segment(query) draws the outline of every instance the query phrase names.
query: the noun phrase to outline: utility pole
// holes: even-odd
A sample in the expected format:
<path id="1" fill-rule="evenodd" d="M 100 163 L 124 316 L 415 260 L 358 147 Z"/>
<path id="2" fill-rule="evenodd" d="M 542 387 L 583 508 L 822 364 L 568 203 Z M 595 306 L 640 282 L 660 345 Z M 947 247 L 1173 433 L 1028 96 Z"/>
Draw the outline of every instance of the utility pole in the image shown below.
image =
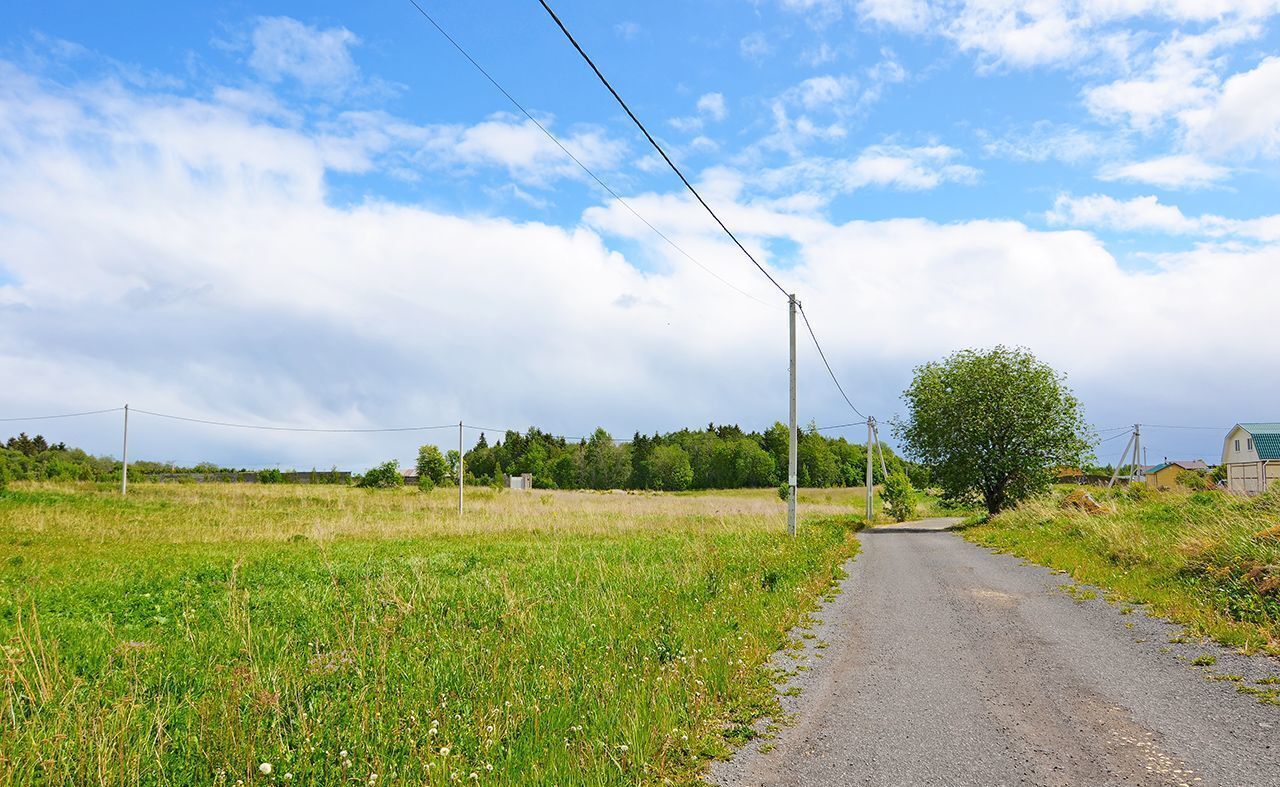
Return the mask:
<path id="1" fill-rule="evenodd" d="M 458 435 L 459 454 L 458 477 L 458 510 L 459 516 L 463 516 L 464 490 L 464 480 L 465 476 L 464 463 L 464 452 L 463 423 L 461 420 L 458 426 L 459 430 Z"/>
<path id="2" fill-rule="evenodd" d="M 1134 428 L 1133 481 L 1143 480 L 1144 476 L 1139 460 L 1142 455 L 1140 450 L 1141 444 L 1141 437 L 1140 424 L 1135 424 Z"/>
<path id="3" fill-rule="evenodd" d="M 127 495 L 128 447 L 128 425 L 129 405 L 126 403 L 124 407 L 124 421 L 123 438 L 122 461 L 122 475 L 121 492 L 122 496 Z"/>
<path id="4" fill-rule="evenodd" d="M 873 417 L 868 417 L 866 422 L 867 426 L 867 449 L 865 511 L 866 520 L 869 526 L 874 517 L 873 504 L 874 476 L 874 447 L 875 421 Z"/>
<path id="5" fill-rule="evenodd" d="M 1131 433 L 1119 460 L 1117 462 L 1110 480 L 1108 484 L 1108 488 L 1112 488 L 1120 476 L 1121 470 L 1125 461 L 1130 455 L 1130 448 L 1135 446 L 1135 434 Z"/>
<path id="6" fill-rule="evenodd" d="M 796 319 L 797 301 L 794 293 L 789 295 L 789 339 L 790 355 L 789 378 L 789 434 L 788 479 L 789 492 L 788 499 L 788 518 L 787 529 L 790 536 L 796 536 L 798 456 L 797 397 Z"/>

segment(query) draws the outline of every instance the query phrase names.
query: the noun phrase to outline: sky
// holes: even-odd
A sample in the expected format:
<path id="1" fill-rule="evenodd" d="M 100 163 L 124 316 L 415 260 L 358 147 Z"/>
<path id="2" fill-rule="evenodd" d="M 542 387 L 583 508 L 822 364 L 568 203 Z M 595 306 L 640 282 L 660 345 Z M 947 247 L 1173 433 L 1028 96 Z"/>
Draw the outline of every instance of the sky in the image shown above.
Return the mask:
<path id="1" fill-rule="evenodd" d="M 96 4 L 54 1 L 0 6 L 0 419 L 121 407 L 227 422 L 352 429 L 468 423 L 584 436 L 600 425 L 619 437 L 724 421 L 755 430 L 787 417 L 787 302 L 687 194 L 535 2 L 419 2 L 525 108 L 631 208 L 619 203 L 528 120 L 406 0 Z M 1280 207 L 1280 0 L 711 0 L 620 4 L 559 0 L 555 10 L 703 195 L 784 288 L 796 293 L 850 399 L 883 424 L 904 413 L 900 396 L 916 367 L 966 347 L 1025 346 L 1063 374 L 1100 430 L 1142 421 L 1149 460 L 1218 457 L 1226 428 L 1239 421 L 1280 420 Z M 133 414 L 131 457 L 234 465 L 360 469 L 390 457 L 410 461 L 418 443 L 456 444 L 456 431 L 320 435 L 232 429 Z M 856 421 L 800 327 L 799 418 L 825 426 Z M 118 456 L 122 418 L 118 413 L 3 425 Z M 1099 447 L 1104 463 L 1123 448 L 1121 438 Z"/>

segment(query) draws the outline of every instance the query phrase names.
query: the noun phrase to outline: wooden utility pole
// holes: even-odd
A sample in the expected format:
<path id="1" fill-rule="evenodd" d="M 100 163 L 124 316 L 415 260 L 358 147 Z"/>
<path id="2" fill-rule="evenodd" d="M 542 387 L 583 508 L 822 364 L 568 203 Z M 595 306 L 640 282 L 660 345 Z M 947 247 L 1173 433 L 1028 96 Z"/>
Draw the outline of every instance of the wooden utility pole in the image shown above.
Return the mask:
<path id="1" fill-rule="evenodd" d="M 796 317 L 797 303 L 795 294 L 789 294 L 789 343 L 790 353 L 789 376 L 789 414 L 788 495 L 788 535 L 795 536 L 797 531 L 797 497 L 798 451 L 797 400 Z"/>

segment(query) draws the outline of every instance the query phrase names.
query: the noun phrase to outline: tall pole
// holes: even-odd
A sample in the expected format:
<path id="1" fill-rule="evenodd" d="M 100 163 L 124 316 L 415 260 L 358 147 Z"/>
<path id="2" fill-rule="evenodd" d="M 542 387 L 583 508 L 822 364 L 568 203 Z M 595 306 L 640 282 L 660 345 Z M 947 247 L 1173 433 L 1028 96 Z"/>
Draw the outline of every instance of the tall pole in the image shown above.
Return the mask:
<path id="1" fill-rule="evenodd" d="M 1136 481 L 1144 477 L 1139 462 L 1141 455 L 1141 439 L 1140 424 L 1134 424 L 1134 431 L 1133 478 Z"/>
<path id="2" fill-rule="evenodd" d="M 459 461 L 458 470 L 458 512 L 460 516 L 463 514 L 465 469 L 464 468 L 464 453 L 463 422 L 459 421 L 458 444 Z"/>
<path id="3" fill-rule="evenodd" d="M 798 456 L 797 391 L 796 322 L 797 301 L 794 294 L 789 294 L 789 339 L 790 355 L 789 378 L 789 434 L 788 479 L 789 492 L 788 499 L 788 535 L 796 536 Z"/>
<path id="4" fill-rule="evenodd" d="M 865 514 L 868 525 L 873 521 L 873 507 L 874 472 L 873 468 L 874 454 L 874 418 L 867 417 L 867 448 L 865 510 Z"/>
<path id="5" fill-rule="evenodd" d="M 121 492 L 122 496 L 127 495 L 128 450 L 128 423 L 129 407 L 127 402 L 124 407 L 124 422 L 123 437 L 122 460 L 122 475 Z"/>

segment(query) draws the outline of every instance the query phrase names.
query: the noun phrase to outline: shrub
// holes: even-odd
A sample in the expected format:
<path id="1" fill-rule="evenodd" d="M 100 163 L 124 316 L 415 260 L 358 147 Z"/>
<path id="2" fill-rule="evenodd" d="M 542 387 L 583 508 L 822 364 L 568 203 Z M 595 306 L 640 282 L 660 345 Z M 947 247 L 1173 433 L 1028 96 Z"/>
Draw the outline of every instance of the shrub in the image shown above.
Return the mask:
<path id="1" fill-rule="evenodd" d="M 357 487 L 383 489 L 403 486 L 404 480 L 399 470 L 397 461 L 391 460 L 375 467 L 366 472 L 357 482 Z"/>
<path id="2" fill-rule="evenodd" d="M 281 471 L 275 468 L 260 470 L 257 474 L 258 482 L 264 484 L 276 484 L 283 483 L 283 475 Z"/>
<path id="3" fill-rule="evenodd" d="M 790 488 L 788 484 L 784 482 L 785 483 L 780 484 L 777 491 L 781 500 L 785 502 L 789 501 L 790 493 Z"/>
<path id="4" fill-rule="evenodd" d="M 917 493 L 906 474 L 901 470 L 897 470 L 889 474 L 883 484 L 883 494 L 887 511 L 897 522 L 904 522 L 915 516 Z"/>
<path id="5" fill-rule="evenodd" d="M 419 475 L 418 487 L 421 492 L 430 492 L 434 490 L 437 484 L 433 480 L 430 475 Z"/>
<path id="6" fill-rule="evenodd" d="M 1180 485 L 1189 489 L 1194 490 L 1203 491 L 1212 488 L 1212 483 L 1206 475 L 1190 470 L 1185 470 L 1178 473 L 1176 477 L 1176 482 Z"/>

